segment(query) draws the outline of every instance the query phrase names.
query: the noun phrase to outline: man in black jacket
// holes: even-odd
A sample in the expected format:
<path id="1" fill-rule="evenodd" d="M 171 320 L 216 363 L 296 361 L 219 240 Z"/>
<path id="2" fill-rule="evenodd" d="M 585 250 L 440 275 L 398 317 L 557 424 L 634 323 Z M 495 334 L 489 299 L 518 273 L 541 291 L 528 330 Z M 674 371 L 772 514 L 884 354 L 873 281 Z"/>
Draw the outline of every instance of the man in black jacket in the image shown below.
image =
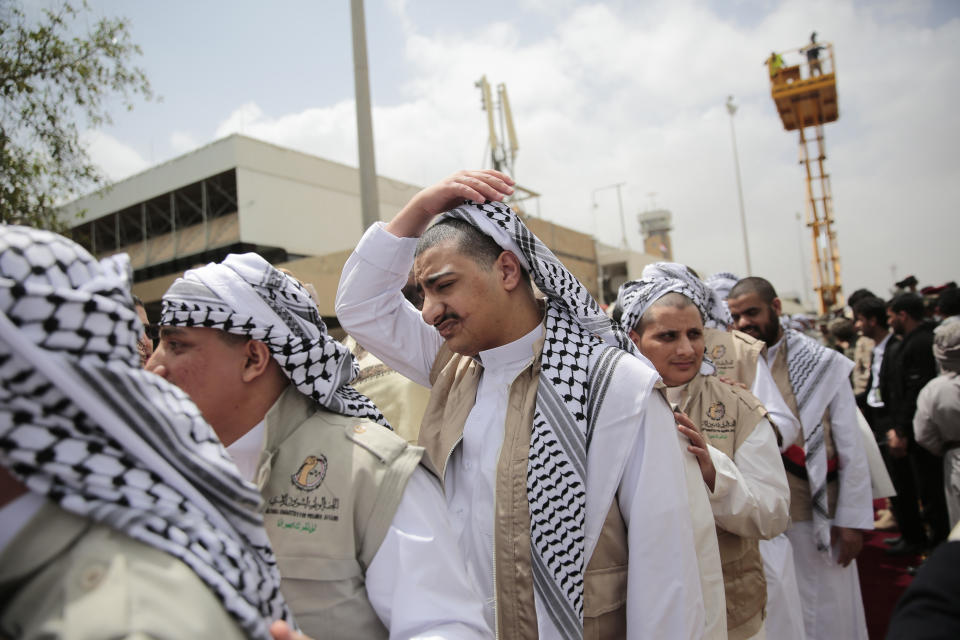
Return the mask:
<path id="1" fill-rule="evenodd" d="M 888 323 L 896 334 L 902 336 L 902 341 L 885 355 L 881 375 L 881 391 L 889 421 L 887 435 L 889 455 L 896 460 L 908 459 L 909 465 L 899 464 L 893 481 L 899 493 L 900 513 L 896 514 L 905 538 L 890 551 L 905 553 L 916 552 L 915 545 L 923 543 L 922 525 L 915 527 L 911 521 L 921 522 L 916 511 L 916 500 L 910 499 L 909 491 L 901 492 L 901 487 L 906 488 L 914 479 L 923 507 L 923 520 L 929 528 L 929 541 L 933 546 L 945 539 L 948 533 L 948 522 L 944 497 L 941 459 L 915 444 L 912 426 L 918 394 L 925 384 L 938 374 L 933 353 L 933 324 L 924 321 L 923 299 L 916 294 L 904 293 L 893 298 L 887 305 Z"/>

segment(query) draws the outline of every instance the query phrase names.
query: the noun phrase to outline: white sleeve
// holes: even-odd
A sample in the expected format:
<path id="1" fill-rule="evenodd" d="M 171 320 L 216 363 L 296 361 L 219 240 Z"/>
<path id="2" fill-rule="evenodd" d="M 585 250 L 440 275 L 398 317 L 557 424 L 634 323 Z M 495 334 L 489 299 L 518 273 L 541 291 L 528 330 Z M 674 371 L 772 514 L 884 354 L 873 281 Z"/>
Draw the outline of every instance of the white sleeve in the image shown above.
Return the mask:
<path id="1" fill-rule="evenodd" d="M 377 222 L 368 229 L 355 250 L 346 262 L 339 282 L 335 305 L 335 312 L 342 326 L 357 342 L 387 365 L 423 386 L 430 387 L 429 374 L 443 340 L 434 328 L 424 322 L 419 311 L 403 297 L 401 290 L 406 283 L 413 264 L 417 238 L 400 238 L 386 231 L 382 222 Z"/>
<path id="2" fill-rule="evenodd" d="M 702 638 L 705 627 L 705 613 L 684 471 L 677 442 L 677 430 L 672 412 L 659 393 L 652 393 L 639 427 L 641 431 L 623 474 L 618 494 L 619 505 L 627 527 L 629 548 L 627 622 L 628 638 Z"/>
<path id="3" fill-rule="evenodd" d="M 482 597 L 469 578 L 455 535 L 449 523 L 444 499 L 438 482 L 419 466 L 410 478 L 386 536 L 366 571 L 366 588 L 371 605 L 389 631 L 390 640 L 439 638 L 452 639 L 488 639 L 494 637 L 484 618 Z"/>
<path id="4" fill-rule="evenodd" d="M 775 426 L 781 435 L 780 451 L 784 451 L 796 441 L 801 431 L 799 422 L 787 405 L 774 381 L 768 365 L 764 358 L 760 356 L 757 363 L 757 370 L 751 391 L 755 397 L 759 399 L 769 414 L 769 419 Z"/>
<path id="5" fill-rule="evenodd" d="M 733 460 L 719 450 L 708 444 L 708 450 L 717 472 L 714 491 L 709 497 L 716 523 L 722 528 L 731 533 L 748 538 L 770 539 L 783 532 L 789 523 L 789 490 L 786 475 L 772 425 L 764 418 L 737 449 Z"/>
<path id="6" fill-rule="evenodd" d="M 935 400 L 934 385 L 928 383 L 919 393 L 917 400 L 913 423 L 914 434 L 917 443 L 935 455 L 942 456 L 943 438 L 933 419 L 932 410 Z"/>
<path id="7" fill-rule="evenodd" d="M 831 428 L 838 458 L 839 492 L 836 512 L 832 524 L 836 526 L 868 530 L 873 529 L 873 495 L 866 455 L 857 422 L 855 398 L 848 384 L 838 390 L 829 406 Z"/>

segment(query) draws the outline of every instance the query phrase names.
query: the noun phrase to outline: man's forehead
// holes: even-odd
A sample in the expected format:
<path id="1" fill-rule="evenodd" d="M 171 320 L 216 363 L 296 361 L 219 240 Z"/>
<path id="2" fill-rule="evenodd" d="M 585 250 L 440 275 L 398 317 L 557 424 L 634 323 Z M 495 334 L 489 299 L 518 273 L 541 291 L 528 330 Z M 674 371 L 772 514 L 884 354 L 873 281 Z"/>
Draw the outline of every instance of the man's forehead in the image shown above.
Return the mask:
<path id="1" fill-rule="evenodd" d="M 727 299 L 727 304 L 731 311 L 735 309 L 740 310 L 745 310 L 749 308 L 756 307 L 762 308 L 768 306 L 760 297 L 756 292 L 748 292 L 735 297 L 731 297 Z"/>
<path id="2" fill-rule="evenodd" d="M 161 325 L 159 328 L 159 336 L 182 337 L 203 337 L 208 335 L 212 336 L 220 330 L 203 327 L 185 327 L 169 325 Z"/>
<path id="3" fill-rule="evenodd" d="M 413 273 L 414 279 L 418 285 L 430 284 L 438 278 L 448 273 L 461 273 L 471 261 L 457 251 L 452 242 L 448 242 L 426 250 L 415 258 Z"/>
<path id="4" fill-rule="evenodd" d="M 702 327 L 703 323 L 700 313 L 696 306 L 691 304 L 682 308 L 671 305 L 651 306 L 652 316 L 651 320 L 653 323 L 676 328 L 682 326 L 685 328 L 696 327 Z"/>

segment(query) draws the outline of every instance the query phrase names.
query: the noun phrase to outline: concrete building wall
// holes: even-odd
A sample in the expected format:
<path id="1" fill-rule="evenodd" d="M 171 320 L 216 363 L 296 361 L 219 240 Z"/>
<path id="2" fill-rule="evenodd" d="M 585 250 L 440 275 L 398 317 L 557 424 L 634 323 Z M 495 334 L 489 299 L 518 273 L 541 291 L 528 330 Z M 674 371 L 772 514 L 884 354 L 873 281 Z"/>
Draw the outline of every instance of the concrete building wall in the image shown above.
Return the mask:
<path id="1" fill-rule="evenodd" d="M 115 183 L 109 187 L 66 204 L 61 209 L 61 217 L 71 226 L 112 213 L 187 185 L 228 170 L 236 165 L 236 145 L 238 136 L 230 136 Z M 77 217 L 83 210 L 87 211 Z"/>
<path id="2" fill-rule="evenodd" d="M 342 266 L 363 233 L 358 170 L 353 167 L 253 139 L 236 133 L 114 184 L 111 188 L 71 202 L 61 210 L 73 226 L 107 216 L 229 171 L 235 171 L 237 210 L 199 224 L 196 218 L 174 231 L 127 244 L 117 249 L 131 254 L 135 268 L 177 263 L 177 269 L 197 258 L 196 263 L 201 265 L 204 251 L 240 243 L 267 248 L 281 248 L 291 255 L 282 265 L 316 287 L 323 315 L 332 316 L 334 295 Z M 596 246 L 592 236 L 537 218 L 527 217 L 527 224 L 596 298 L 599 293 L 599 276 Z M 420 190 L 418 186 L 378 177 L 379 212 L 381 220 L 389 220 Z M 155 269 L 134 284 L 134 292 L 148 303 L 156 302 L 178 275 Z M 74 217 L 79 210 L 87 210 L 83 218 Z"/>
<path id="3" fill-rule="evenodd" d="M 596 248 L 596 244 L 592 236 L 548 221 L 540 218 L 527 217 L 524 221 L 533 233 L 556 254 L 558 258 L 578 279 L 587 289 L 594 298 L 599 300 L 599 275 Z"/>

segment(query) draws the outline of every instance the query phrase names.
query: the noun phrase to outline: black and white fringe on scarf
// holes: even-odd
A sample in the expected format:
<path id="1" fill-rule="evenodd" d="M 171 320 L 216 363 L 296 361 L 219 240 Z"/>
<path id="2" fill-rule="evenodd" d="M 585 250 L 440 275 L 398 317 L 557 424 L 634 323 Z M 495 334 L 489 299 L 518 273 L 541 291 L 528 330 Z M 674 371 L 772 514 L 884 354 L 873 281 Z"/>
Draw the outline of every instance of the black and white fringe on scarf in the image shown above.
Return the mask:
<path id="1" fill-rule="evenodd" d="M 825 347 L 794 329 L 785 329 L 782 349 L 786 348 L 786 359 L 790 384 L 796 398 L 804 439 L 805 463 L 810 487 L 815 541 L 819 550 L 824 552 L 830 550 L 830 522 L 827 495 L 827 460 L 823 424 L 824 413 L 836 393 L 844 386 L 849 384 L 848 377 L 854 364 L 837 351 Z"/>
<path id="2" fill-rule="evenodd" d="M 330 337 L 313 299 L 300 282 L 278 270 L 257 254 L 230 254 L 223 262 L 189 270 L 170 287 L 163 297 L 160 325 L 210 328 L 263 341 L 286 375 L 299 391 L 330 411 L 344 415 L 366 418 L 391 428 L 374 403 L 348 384 L 360 374 L 357 363 L 344 345 Z"/>
<path id="3" fill-rule="evenodd" d="M 136 341 L 142 329 L 129 292 L 129 263 L 122 257 L 102 266 L 79 246 L 55 234 L 22 227 L 0 227 L 0 463 L 32 491 L 45 496 L 63 509 L 108 526 L 185 562 L 210 588 L 249 637 L 269 639 L 268 624 L 274 619 L 292 620 L 279 589 L 280 579 L 259 510 L 260 496 L 255 487 L 244 482 L 209 425 L 183 391 L 141 368 Z"/>
<path id="4" fill-rule="evenodd" d="M 563 638 L 583 638 L 584 538 L 587 454 L 596 419 L 613 371 L 625 350 L 644 360 L 623 330 L 606 316 L 589 293 L 544 244 L 538 240 L 507 205 L 499 203 L 467 204 L 444 214 L 440 219 L 459 218 L 479 228 L 504 248 L 513 252 L 530 274 L 535 285 L 547 296 L 544 345 L 528 462 L 527 491 L 531 517 L 531 543 L 534 586 L 556 629 Z"/>

